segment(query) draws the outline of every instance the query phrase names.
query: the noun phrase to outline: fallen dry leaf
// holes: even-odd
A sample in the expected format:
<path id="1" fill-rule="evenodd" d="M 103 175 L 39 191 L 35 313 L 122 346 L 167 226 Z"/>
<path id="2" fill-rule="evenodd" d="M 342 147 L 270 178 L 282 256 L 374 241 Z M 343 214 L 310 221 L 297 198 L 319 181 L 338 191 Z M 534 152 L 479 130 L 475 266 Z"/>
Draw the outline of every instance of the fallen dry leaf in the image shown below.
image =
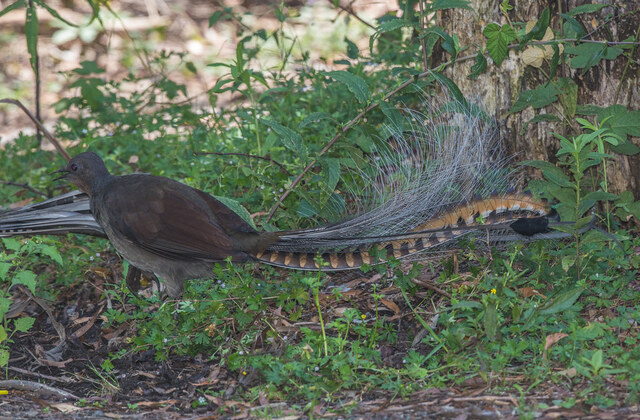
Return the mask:
<path id="1" fill-rule="evenodd" d="M 553 345 L 563 338 L 568 336 L 567 334 L 563 333 L 555 333 L 547 336 L 545 342 L 545 346 L 543 355 L 543 359 L 546 360 L 548 351 Z"/>

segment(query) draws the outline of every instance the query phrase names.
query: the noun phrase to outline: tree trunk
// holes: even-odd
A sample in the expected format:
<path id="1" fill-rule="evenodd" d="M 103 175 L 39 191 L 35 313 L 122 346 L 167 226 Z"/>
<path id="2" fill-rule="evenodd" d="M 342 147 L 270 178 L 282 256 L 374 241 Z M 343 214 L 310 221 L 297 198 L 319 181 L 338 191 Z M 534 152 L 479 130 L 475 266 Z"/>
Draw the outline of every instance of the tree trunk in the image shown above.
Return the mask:
<path id="1" fill-rule="evenodd" d="M 547 82 L 543 74 L 538 68 L 523 65 L 520 52 L 513 49 L 498 69 L 489 59 L 488 71 L 475 80 L 468 79 L 473 60 L 462 61 L 447 69 L 445 74 L 456 82 L 467 97 L 477 98 L 499 122 L 507 153 L 516 154 L 518 160 L 539 159 L 554 162 L 559 143 L 552 133 L 567 134 L 560 122 L 543 122 L 526 124 L 531 118 L 541 113 L 553 113 L 559 115 L 554 106 L 561 107 L 557 102 L 544 108 L 536 110 L 529 107 L 518 113 L 510 114 L 510 109 L 522 91 L 536 88 Z M 582 75 L 583 69 L 571 69 L 567 63 L 559 65 L 558 74 L 573 79 L 578 86 L 578 105 L 592 104 L 603 107 L 619 104 L 630 110 L 640 108 L 640 48 L 636 47 L 633 56 L 634 62 L 621 55 L 615 60 L 603 60 Z M 500 1 L 471 0 L 474 10 L 450 9 L 439 12 L 437 24 L 443 27 L 450 35 L 457 34 L 461 46 L 472 46 L 460 56 L 476 53 L 473 43 L 484 47 L 487 43 L 482 31 L 487 24 L 494 22 L 502 25 L 508 22 L 499 9 Z M 616 8 L 606 7 L 598 12 L 576 16 L 589 33 L 593 31 L 590 40 L 621 41 L 631 36 L 637 36 L 640 26 L 640 13 L 625 15 L 638 9 L 638 0 L 615 2 Z M 551 27 L 556 34 L 560 33 L 560 15 L 577 6 L 592 1 L 576 0 L 519 0 L 509 15 L 510 22 L 536 21 L 545 7 L 549 7 L 551 14 Z M 636 197 L 640 196 L 640 160 L 638 156 L 615 155 L 614 164 L 609 165 L 608 176 L 611 192 L 631 190 Z M 630 138 L 634 144 L 640 145 L 640 138 Z M 612 18 L 608 23 L 604 23 L 609 14 Z"/>

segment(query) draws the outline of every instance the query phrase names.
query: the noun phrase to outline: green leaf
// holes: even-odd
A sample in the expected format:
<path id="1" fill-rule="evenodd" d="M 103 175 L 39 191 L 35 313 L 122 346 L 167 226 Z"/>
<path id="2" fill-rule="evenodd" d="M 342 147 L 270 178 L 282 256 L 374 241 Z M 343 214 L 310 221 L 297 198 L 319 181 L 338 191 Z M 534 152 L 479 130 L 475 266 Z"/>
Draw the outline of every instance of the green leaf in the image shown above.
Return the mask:
<path id="1" fill-rule="evenodd" d="M 545 35 L 546 31 L 549 26 L 550 16 L 550 12 L 547 6 L 543 11 L 540 17 L 530 32 L 527 33 L 521 40 L 522 43 L 527 42 L 531 40 L 542 40 Z"/>
<path id="2" fill-rule="evenodd" d="M 610 4 L 604 3 L 606 4 L 587 4 L 575 7 L 567 13 L 571 16 L 576 16 L 580 14 L 596 12 L 608 6 L 613 6 Z"/>
<path id="3" fill-rule="evenodd" d="M 402 116 L 398 110 L 392 105 L 387 102 L 380 102 L 380 108 L 388 120 L 388 124 L 390 125 L 393 132 L 403 131 L 403 120 Z"/>
<path id="4" fill-rule="evenodd" d="M 302 199 L 299 203 L 297 212 L 298 216 L 306 218 L 309 218 L 314 216 L 318 214 L 317 210 L 305 199 Z"/>
<path id="5" fill-rule="evenodd" d="M 443 49 L 451 54 L 454 59 L 457 53 L 456 47 L 456 43 L 450 35 L 446 33 L 444 29 L 438 26 L 428 27 L 424 32 L 422 36 L 426 36 L 431 34 L 435 34 L 444 40 L 441 45 Z"/>
<path id="6" fill-rule="evenodd" d="M 3 367 L 7 365 L 9 360 L 9 357 L 10 355 L 8 351 L 4 349 L 0 349 L 0 367 Z"/>
<path id="7" fill-rule="evenodd" d="M 434 0 L 428 7 L 429 10 L 433 11 L 437 10 L 441 10 L 455 8 L 465 9 L 469 10 L 473 10 L 472 6 L 470 5 L 470 1 L 464 0 Z"/>
<path id="8" fill-rule="evenodd" d="M 24 271 L 17 272 L 14 276 L 12 280 L 12 286 L 19 284 L 25 285 L 35 296 L 36 278 L 36 274 L 29 270 L 22 270 Z"/>
<path id="9" fill-rule="evenodd" d="M 521 92 L 519 97 L 512 107 L 509 112 L 513 113 L 521 111 L 531 105 L 535 110 L 546 106 L 554 102 L 558 99 L 556 89 L 550 84 L 547 85 L 538 87 L 538 88 Z"/>
<path id="10" fill-rule="evenodd" d="M 74 73 L 82 75 L 97 74 L 103 73 L 106 71 L 99 67 L 97 63 L 94 61 L 85 60 L 80 63 L 81 67 L 73 70 Z"/>
<path id="11" fill-rule="evenodd" d="M 365 81 L 360 77 L 349 72 L 345 71 L 332 71 L 330 72 L 325 72 L 325 75 L 331 78 L 345 84 L 349 90 L 353 93 L 358 101 L 364 104 L 368 101 L 369 96 L 369 92 L 368 87 Z"/>
<path id="12" fill-rule="evenodd" d="M 377 38 L 384 33 L 389 32 L 405 27 L 417 28 L 416 24 L 400 18 L 395 18 L 385 22 L 376 28 L 376 32 L 370 37 L 369 42 L 369 46 L 370 52 L 373 52 L 373 46 Z"/>
<path id="13" fill-rule="evenodd" d="M 12 303 L 13 303 L 11 299 L 4 297 L 0 297 L 0 318 L 3 319 L 5 315 L 8 311 L 9 310 Z"/>
<path id="14" fill-rule="evenodd" d="M 4 281 L 9 270 L 13 265 L 13 264 L 5 262 L 0 262 L 0 281 Z"/>
<path id="15" fill-rule="evenodd" d="M 226 206 L 233 211 L 256 230 L 256 227 L 252 219 L 250 214 L 245 207 L 235 200 L 227 197 L 219 196 L 213 196 L 218 200 Z"/>
<path id="16" fill-rule="evenodd" d="M 359 52 L 357 45 L 346 37 L 345 36 L 344 40 L 347 45 L 347 56 L 351 59 L 353 60 L 357 59 Z"/>
<path id="17" fill-rule="evenodd" d="M 36 247 L 36 252 L 49 257 L 53 260 L 60 265 L 63 265 L 63 261 L 61 256 L 56 247 L 49 245 L 43 244 L 39 244 L 37 248 Z"/>
<path id="18" fill-rule="evenodd" d="M 277 122 L 273 120 L 260 119 L 260 122 L 271 128 L 278 135 L 282 145 L 295 153 L 302 159 L 307 159 L 307 150 L 303 143 L 300 135 L 287 127 L 283 126 Z"/>
<path id="19" fill-rule="evenodd" d="M 331 115 L 329 113 L 325 112 L 313 112 L 306 117 L 300 122 L 299 127 L 300 129 L 305 127 L 313 123 L 326 119 L 331 119 Z"/>
<path id="20" fill-rule="evenodd" d="M 488 339 L 493 341 L 496 337 L 498 328 L 498 319 L 496 307 L 490 304 L 486 306 L 486 307 L 483 319 L 483 325 Z"/>
<path id="21" fill-rule="evenodd" d="M 586 33 L 584 26 L 577 20 L 569 15 L 565 14 L 560 14 L 565 20 L 563 27 L 564 33 L 567 38 L 576 39 L 582 38 Z"/>
<path id="22" fill-rule="evenodd" d="M 570 60 L 570 66 L 573 68 L 580 68 L 584 69 L 583 74 L 591 67 L 597 65 L 602 59 L 611 60 L 615 60 L 622 52 L 621 48 L 611 47 L 604 43 L 584 43 L 576 46 L 566 46 L 565 53 L 575 56 Z"/>
<path id="23" fill-rule="evenodd" d="M 18 240 L 14 238 L 2 238 L 3 243 L 6 248 L 13 251 L 18 251 L 22 248 L 22 243 Z"/>
<path id="24" fill-rule="evenodd" d="M 35 321 L 35 318 L 29 317 L 23 317 L 14 321 L 14 329 L 17 331 L 22 332 L 26 332 L 30 330 L 33 325 Z"/>
<path id="25" fill-rule="evenodd" d="M 560 101 L 562 105 L 565 112 L 564 114 L 572 118 L 575 116 L 577 104 L 578 90 L 578 86 L 572 79 L 563 77 L 558 79 L 556 84 L 558 89 L 560 90 Z"/>
<path id="26" fill-rule="evenodd" d="M 507 47 L 510 42 L 517 38 L 513 29 L 508 25 L 501 26 L 492 22 L 484 28 L 483 33 L 487 39 L 487 49 L 496 66 L 500 66 L 502 62 L 507 56 L 508 51 Z"/>
<path id="27" fill-rule="evenodd" d="M 568 290 L 561 293 L 546 302 L 542 307 L 539 313 L 542 315 L 548 315 L 553 314 L 564 311 L 570 308 L 577 300 L 585 289 L 581 287 Z"/>
<path id="28" fill-rule="evenodd" d="M 31 66 L 35 74 L 37 74 L 37 64 L 38 54 L 37 50 L 38 32 L 38 19 L 35 5 L 31 6 L 27 3 L 25 27 L 25 32 L 27 44 L 27 50 L 29 54 Z"/>
<path id="29" fill-rule="evenodd" d="M 45 8 L 52 16 L 68 25 L 72 27 L 78 27 L 80 26 L 76 25 L 65 19 L 54 9 L 47 5 L 45 1 L 37 0 L 35 0 L 35 3 Z"/>
<path id="30" fill-rule="evenodd" d="M 430 75 L 438 81 L 446 86 L 450 95 L 458 104 L 464 106 L 462 107 L 468 108 L 469 104 L 461 91 L 455 82 L 446 76 L 440 73 L 434 72 Z"/>
<path id="31" fill-rule="evenodd" d="M 12 11 L 25 6 L 26 4 L 26 0 L 18 0 L 6 7 L 2 10 L 0 12 L 0 17 Z"/>
<path id="32" fill-rule="evenodd" d="M 476 80 L 479 76 L 481 74 L 485 72 L 487 68 L 487 61 L 484 55 L 483 51 L 479 50 L 475 56 L 474 63 L 471 67 L 471 72 L 468 76 L 469 79 Z"/>
<path id="33" fill-rule="evenodd" d="M 3 325 L 0 325 L 0 343 L 5 342 L 8 337 L 7 333 Z"/>
<path id="34" fill-rule="evenodd" d="M 333 192 L 340 178 L 340 163 L 339 159 L 331 158 L 326 158 L 321 160 L 321 164 L 323 168 L 323 178 L 325 182 L 326 186 L 328 190 Z"/>

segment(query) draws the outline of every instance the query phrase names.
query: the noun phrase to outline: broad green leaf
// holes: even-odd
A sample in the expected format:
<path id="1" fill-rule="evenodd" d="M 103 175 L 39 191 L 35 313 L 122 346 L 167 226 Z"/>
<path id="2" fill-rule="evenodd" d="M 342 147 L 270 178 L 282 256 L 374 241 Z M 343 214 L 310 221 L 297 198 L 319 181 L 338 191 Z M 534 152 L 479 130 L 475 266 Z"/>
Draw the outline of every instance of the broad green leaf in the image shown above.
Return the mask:
<path id="1" fill-rule="evenodd" d="M 305 160 L 307 157 L 307 151 L 300 135 L 287 127 L 283 126 L 277 122 L 273 120 L 260 119 L 260 122 L 271 128 L 278 135 L 282 145 L 297 154 L 301 159 Z"/>
<path id="2" fill-rule="evenodd" d="M 431 34 L 435 34 L 444 40 L 441 45 L 443 49 L 451 54 L 454 59 L 457 53 L 456 44 L 453 38 L 442 28 L 438 26 L 428 27 L 424 32 L 422 36 L 426 36 Z"/>
<path id="3" fill-rule="evenodd" d="M 560 14 L 565 20 L 563 27 L 564 32 L 566 37 L 572 39 L 579 39 L 583 37 L 586 33 L 584 26 L 577 20 L 573 17 L 569 15 L 565 14 Z"/>
<path id="4" fill-rule="evenodd" d="M 357 59 L 359 52 L 357 45 L 346 37 L 345 36 L 344 40 L 347 45 L 347 50 L 346 52 L 348 57 L 353 60 Z"/>
<path id="5" fill-rule="evenodd" d="M 33 325 L 35 321 L 35 318 L 31 317 L 23 317 L 14 321 L 14 329 L 17 331 L 22 332 L 26 332 L 30 330 Z"/>
<path id="6" fill-rule="evenodd" d="M 535 110 L 546 106 L 554 102 L 558 99 L 556 89 L 550 84 L 547 85 L 538 87 L 538 88 L 521 92 L 519 97 L 510 110 L 511 113 L 522 111 L 522 110 L 531 105 Z"/>
<path id="7" fill-rule="evenodd" d="M 605 201 L 611 201 L 619 199 L 618 195 L 602 191 L 594 191 L 586 194 L 586 195 L 582 198 L 586 200 Z"/>
<path id="8" fill-rule="evenodd" d="M 380 110 L 384 113 L 388 120 L 388 124 L 390 125 L 393 132 L 401 132 L 403 129 L 403 120 L 402 116 L 398 110 L 393 105 L 386 102 L 380 102 Z"/>
<path id="9" fill-rule="evenodd" d="M 358 101 L 364 104 L 368 101 L 369 97 L 369 92 L 368 87 L 364 79 L 358 76 L 346 71 L 333 71 L 329 72 L 325 72 L 325 75 L 338 81 L 345 84 L 349 90 L 353 93 Z"/>
<path id="10" fill-rule="evenodd" d="M 85 60 L 80 63 L 81 67 L 73 70 L 74 73 L 81 75 L 98 74 L 103 73 L 106 71 L 99 67 L 97 63 L 94 61 Z"/>
<path id="11" fill-rule="evenodd" d="M 576 8 L 571 9 L 568 13 L 570 16 L 574 16 L 585 13 L 589 13 L 596 12 L 608 6 L 611 6 L 611 4 L 603 3 L 605 4 L 587 4 L 575 7 Z"/>
<path id="12" fill-rule="evenodd" d="M 7 333 L 3 325 L 0 325 L 0 343 L 3 343 L 8 337 Z"/>
<path id="13" fill-rule="evenodd" d="M 8 351 L 4 349 L 0 349 L 0 367 L 3 367 L 7 365 L 9 360 L 9 357 L 10 355 Z"/>
<path id="14" fill-rule="evenodd" d="M 0 262 L 0 281 L 4 281 L 9 270 L 13 265 L 13 264 L 6 262 Z"/>
<path id="15" fill-rule="evenodd" d="M 535 116 L 535 117 L 528 121 L 528 123 L 545 122 L 557 122 L 561 121 L 559 117 L 554 114 L 546 113 L 542 113 L 544 114 L 539 114 Z"/>
<path id="16" fill-rule="evenodd" d="M 301 199 L 299 203 L 297 212 L 298 216 L 306 218 L 309 218 L 314 216 L 318 214 L 317 210 L 305 199 Z"/>
<path id="17" fill-rule="evenodd" d="M 20 284 L 25 285 L 35 296 L 36 278 L 36 274 L 29 270 L 24 270 L 16 273 L 12 280 L 12 285 Z"/>
<path id="18" fill-rule="evenodd" d="M 256 227 L 252 219 L 250 214 L 245 207 L 235 200 L 227 197 L 219 196 L 213 196 L 218 200 L 228 207 L 245 221 L 255 229 Z"/>
<path id="19" fill-rule="evenodd" d="M 577 197 L 575 192 L 576 191 L 570 188 L 549 188 L 549 193 L 559 202 L 569 208 L 575 209 Z"/>
<path id="20" fill-rule="evenodd" d="M 431 11 L 448 9 L 455 8 L 473 10 L 472 6 L 470 5 L 470 1 L 464 0 L 434 0 L 431 4 L 426 7 Z"/>
<path id="21" fill-rule="evenodd" d="M 56 247 L 49 245 L 41 244 L 36 248 L 36 252 L 49 257 L 57 263 L 61 265 L 63 265 L 63 261 L 61 256 Z"/>
<path id="22" fill-rule="evenodd" d="M 13 302 L 8 298 L 4 297 L 0 297 L 0 319 L 3 319 L 5 315 L 8 311 L 10 307 Z"/>
<path id="23" fill-rule="evenodd" d="M 486 306 L 486 307 L 483 319 L 483 324 L 486 334 L 489 339 L 493 341 L 496 337 L 498 328 L 498 319 L 496 307 L 490 304 Z"/>
<path id="24" fill-rule="evenodd" d="M 328 190 L 333 192 L 340 178 L 340 163 L 339 159 L 330 158 L 326 158 L 321 160 L 321 164 L 323 168 L 323 172 L 322 172 L 325 183 Z"/>
<path id="25" fill-rule="evenodd" d="M 584 290 L 584 288 L 579 287 L 572 289 L 568 290 L 561 293 L 547 301 L 542 308 L 539 313 L 543 315 L 548 315 L 553 314 L 564 311 L 570 308 L 577 300 L 580 296 Z"/>
<path id="26" fill-rule="evenodd" d="M 446 76 L 440 73 L 434 72 L 430 75 L 441 83 L 447 87 L 449 93 L 453 99 L 455 99 L 456 103 L 468 109 L 469 104 L 461 91 L 455 82 Z"/>
<path id="27" fill-rule="evenodd" d="M 481 74 L 485 72 L 487 68 L 487 61 L 482 50 L 478 50 L 474 60 L 474 64 L 471 67 L 471 72 L 468 76 L 469 79 L 476 80 L 479 76 Z"/>
<path id="28" fill-rule="evenodd" d="M 550 14 L 549 8 L 547 6 L 541 14 L 535 25 L 521 40 L 521 42 L 527 42 L 531 40 L 542 40 L 545 35 L 546 31 L 549 26 Z"/>
<path id="29" fill-rule="evenodd" d="M 560 91 L 560 101 L 567 116 L 574 117 L 576 112 L 578 92 L 578 86 L 572 79 L 568 78 L 559 78 L 557 81 L 557 86 Z"/>
<path id="30" fill-rule="evenodd" d="M 331 115 L 329 113 L 325 112 L 313 112 L 306 117 L 300 122 L 299 127 L 299 128 L 303 128 L 313 123 L 326 119 L 331 119 Z"/>
<path id="31" fill-rule="evenodd" d="M 492 22 L 484 28 L 483 33 L 487 39 L 487 50 L 498 68 L 507 56 L 508 50 L 507 45 L 517 37 L 513 29 L 508 25 L 501 26 Z"/>
<path id="32" fill-rule="evenodd" d="M 17 0 L 17 1 L 13 3 L 1 10 L 0 11 L 0 17 L 10 12 L 19 8 L 27 6 L 26 5 L 26 0 Z"/>
<path id="33" fill-rule="evenodd" d="M 585 43 L 575 46 L 568 46 L 565 50 L 566 53 L 574 56 L 569 63 L 572 68 L 580 68 L 584 69 L 583 74 L 591 67 L 597 65 L 602 59 L 612 60 L 616 59 L 622 52 L 622 50 L 618 48 L 609 46 L 604 43 Z"/>
<path id="34" fill-rule="evenodd" d="M 18 240 L 14 238 L 2 238 L 3 243 L 6 248 L 13 251 L 17 251 L 21 249 L 22 245 L 22 243 Z"/>

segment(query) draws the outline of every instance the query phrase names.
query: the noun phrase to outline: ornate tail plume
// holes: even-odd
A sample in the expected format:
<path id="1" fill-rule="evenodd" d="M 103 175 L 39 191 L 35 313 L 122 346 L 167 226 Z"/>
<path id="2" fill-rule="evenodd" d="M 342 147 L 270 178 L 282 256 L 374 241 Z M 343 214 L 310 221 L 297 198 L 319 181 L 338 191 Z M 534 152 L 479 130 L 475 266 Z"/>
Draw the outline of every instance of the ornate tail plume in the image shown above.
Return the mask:
<path id="1" fill-rule="evenodd" d="M 326 264 L 323 270 L 345 270 L 383 261 L 389 256 L 404 258 L 419 253 L 434 256 L 440 255 L 456 246 L 461 238 L 470 236 L 491 246 L 519 240 L 528 241 L 569 235 L 548 229 L 554 214 L 549 210 L 545 201 L 537 200 L 527 193 L 504 192 L 514 183 L 513 173 L 506 169 L 506 160 L 500 153 L 496 128 L 481 111 L 452 101 L 439 107 L 431 107 L 426 115 L 407 110 L 409 127 L 390 127 L 391 136 L 371 156 L 371 170 L 362 170 L 361 176 L 368 188 L 363 194 L 372 198 L 368 211 L 362 211 L 359 215 L 332 225 L 317 228 L 281 233 L 277 242 L 255 256 L 259 261 L 277 266 L 316 271 L 319 267 L 314 257 L 320 252 Z"/>
<path id="2" fill-rule="evenodd" d="M 513 173 L 506 168 L 507 160 L 500 155 L 496 128 L 481 111 L 468 105 L 451 102 L 443 105 L 430 107 L 426 114 L 405 111 L 406 121 L 403 126 L 389 127 L 388 140 L 378 142 L 374 152 L 370 153 L 370 166 L 362 169 L 357 178 L 365 180 L 363 189 L 354 193 L 354 197 L 366 197 L 357 215 L 334 224 L 314 228 L 293 231 L 256 233 L 258 239 L 249 254 L 258 261 L 277 266 L 308 270 L 320 269 L 315 257 L 320 254 L 327 263 L 323 270 L 344 270 L 384 261 L 387 257 L 406 258 L 419 253 L 436 256 L 455 248 L 461 238 L 472 238 L 487 245 L 498 245 L 517 240 L 533 240 L 568 235 L 548 229 L 554 222 L 545 202 L 535 199 L 526 193 L 516 193 L 508 188 L 514 184 Z M 87 196 L 76 191 L 21 208 L 0 213 L 0 237 L 17 235 L 79 233 L 97 236 L 107 236 L 92 216 Z"/>

